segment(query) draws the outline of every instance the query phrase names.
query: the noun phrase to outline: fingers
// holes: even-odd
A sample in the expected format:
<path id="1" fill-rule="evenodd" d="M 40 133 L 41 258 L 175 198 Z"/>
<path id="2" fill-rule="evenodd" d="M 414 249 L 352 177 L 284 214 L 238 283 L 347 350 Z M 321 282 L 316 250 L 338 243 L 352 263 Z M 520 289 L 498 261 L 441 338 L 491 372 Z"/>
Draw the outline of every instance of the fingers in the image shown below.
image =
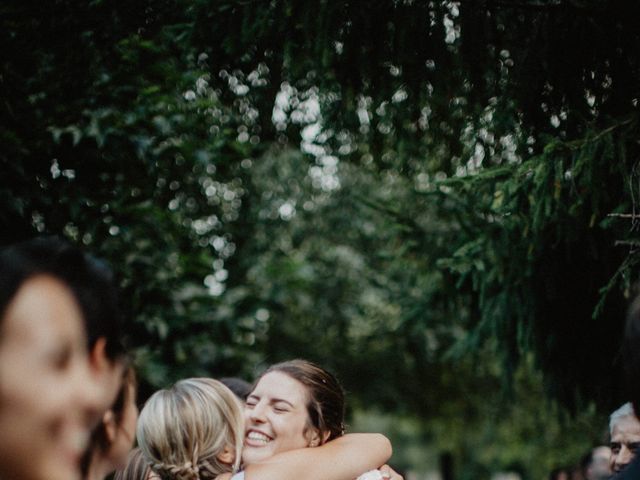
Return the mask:
<path id="1" fill-rule="evenodd" d="M 383 480 L 404 480 L 402 475 L 399 474 L 395 471 L 388 465 L 384 464 L 379 470 L 382 476 Z"/>

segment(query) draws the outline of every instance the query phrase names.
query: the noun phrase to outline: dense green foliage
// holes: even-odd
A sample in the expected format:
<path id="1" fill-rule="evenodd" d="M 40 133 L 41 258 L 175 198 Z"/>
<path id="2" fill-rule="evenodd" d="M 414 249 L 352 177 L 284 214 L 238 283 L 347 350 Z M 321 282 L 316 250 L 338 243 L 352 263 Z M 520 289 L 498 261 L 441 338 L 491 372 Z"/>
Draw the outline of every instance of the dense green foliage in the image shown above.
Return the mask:
<path id="1" fill-rule="evenodd" d="M 444 449 L 465 449 L 465 435 L 456 432 L 447 445 L 439 436 L 462 418 L 479 432 L 474 440 L 522 446 L 501 456 L 487 450 L 461 451 L 478 472 L 521 464 L 531 471 L 532 455 L 544 469 L 559 458 L 548 452 L 561 444 L 530 440 L 543 425 L 523 420 L 545 406 L 542 394 L 529 403 L 518 385 L 534 382 L 558 408 L 589 412 L 592 421 L 622 400 L 617 353 L 626 300 L 637 277 L 638 124 L 640 19 L 626 1 L 418 2 L 407 1 L 341 2 L 172 0 L 127 2 L 61 0 L 47 3 L 7 1 L 0 8 L 0 142 L 0 241 L 6 243 L 41 233 L 62 234 L 111 260 L 121 280 L 130 321 L 129 331 L 149 389 L 185 375 L 250 375 L 262 364 L 297 355 L 314 359 L 336 370 L 352 394 L 355 409 L 373 406 L 420 417 Z M 600 425 L 586 425 L 577 435 L 580 449 L 601 432 Z M 511 397 L 524 403 L 520 410 L 501 415 Z M 541 417 L 553 433 L 557 414 Z"/>

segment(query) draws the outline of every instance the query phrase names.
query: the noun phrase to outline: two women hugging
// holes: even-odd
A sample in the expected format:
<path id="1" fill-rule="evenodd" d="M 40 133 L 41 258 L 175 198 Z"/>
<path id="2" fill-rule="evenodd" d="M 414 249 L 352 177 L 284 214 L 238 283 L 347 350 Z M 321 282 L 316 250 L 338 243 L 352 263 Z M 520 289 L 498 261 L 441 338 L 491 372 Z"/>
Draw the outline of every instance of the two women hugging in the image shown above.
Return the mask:
<path id="1" fill-rule="evenodd" d="M 138 419 L 137 438 L 142 455 L 152 470 L 147 475 L 157 474 L 162 480 L 278 480 L 303 478 L 307 480 L 352 480 L 366 472 L 368 478 L 385 478 L 401 480 L 401 476 L 385 464 L 392 454 L 389 440 L 381 434 L 373 433 L 345 434 L 344 422 L 345 406 L 344 392 L 335 377 L 319 366 L 304 360 L 292 360 L 271 366 L 259 377 L 244 403 L 219 381 L 205 378 L 193 378 L 180 381 L 168 389 L 158 391 L 147 401 Z"/>

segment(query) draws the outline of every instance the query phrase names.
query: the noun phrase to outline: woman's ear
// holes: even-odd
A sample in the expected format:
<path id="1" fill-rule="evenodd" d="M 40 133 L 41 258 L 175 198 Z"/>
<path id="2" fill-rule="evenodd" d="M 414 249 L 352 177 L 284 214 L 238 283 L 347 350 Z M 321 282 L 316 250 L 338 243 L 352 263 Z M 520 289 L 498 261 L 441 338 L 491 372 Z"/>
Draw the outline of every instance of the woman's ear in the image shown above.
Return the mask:
<path id="1" fill-rule="evenodd" d="M 235 462 L 235 451 L 230 445 L 226 445 L 223 450 L 223 451 L 216 455 L 217 460 L 224 464 L 231 465 Z"/>
<path id="2" fill-rule="evenodd" d="M 110 444 L 114 443 L 117 434 L 118 426 L 117 427 L 115 416 L 112 410 L 107 410 L 104 414 L 102 420 L 102 425 L 104 429 L 106 439 L 107 439 Z"/>
<path id="3" fill-rule="evenodd" d="M 329 435 L 329 432 L 324 432 L 326 433 L 321 435 L 319 431 L 314 428 L 309 431 L 308 436 L 308 447 L 316 447 L 325 443 Z"/>

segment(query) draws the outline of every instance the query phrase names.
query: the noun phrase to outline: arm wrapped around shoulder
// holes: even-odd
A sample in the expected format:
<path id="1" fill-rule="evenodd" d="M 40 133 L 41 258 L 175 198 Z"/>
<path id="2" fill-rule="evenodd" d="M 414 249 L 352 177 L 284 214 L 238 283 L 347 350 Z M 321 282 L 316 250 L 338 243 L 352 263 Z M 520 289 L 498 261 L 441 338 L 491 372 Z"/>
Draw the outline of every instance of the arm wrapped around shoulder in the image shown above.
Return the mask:
<path id="1" fill-rule="evenodd" d="M 351 480 L 355 479 L 364 472 L 375 469 L 386 463 L 391 456 L 392 450 L 390 441 L 383 435 L 375 433 L 358 433 L 343 435 L 318 447 L 297 449 L 277 454 L 262 462 L 257 462 L 247 466 L 244 477 L 248 480 L 282 480 L 282 478 L 305 478 L 305 480 Z"/>

